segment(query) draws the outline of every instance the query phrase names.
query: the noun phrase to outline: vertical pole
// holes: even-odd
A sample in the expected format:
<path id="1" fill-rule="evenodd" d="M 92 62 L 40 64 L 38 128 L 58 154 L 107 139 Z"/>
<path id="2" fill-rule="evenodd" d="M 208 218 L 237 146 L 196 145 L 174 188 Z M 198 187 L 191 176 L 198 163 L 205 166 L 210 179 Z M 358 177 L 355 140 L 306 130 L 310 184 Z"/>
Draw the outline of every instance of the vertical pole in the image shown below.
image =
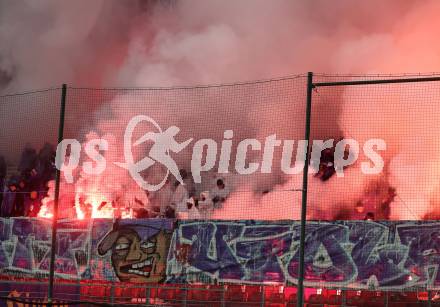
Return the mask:
<path id="1" fill-rule="evenodd" d="M 311 114 L 312 95 L 313 85 L 313 73 L 309 72 L 307 76 L 306 118 L 305 131 L 305 139 L 307 142 L 306 153 L 306 157 L 303 172 L 302 202 L 301 213 L 300 240 L 299 255 L 298 285 L 297 306 L 302 307 L 304 303 L 304 264 L 305 232 L 306 225 L 307 203 L 308 172 L 308 170 L 310 159 L 309 155 L 310 143 L 310 136 Z"/>
<path id="2" fill-rule="evenodd" d="M 225 307 L 225 288 L 223 284 L 222 286 L 221 301 L 221 307 Z"/>
<path id="3" fill-rule="evenodd" d="M 111 287 L 111 292 L 110 303 L 113 304 L 114 304 L 115 300 L 115 286 L 114 282 L 112 282 Z"/>
<path id="4" fill-rule="evenodd" d="M 261 307 L 264 307 L 265 305 L 265 286 L 262 287 L 261 300 Z"/>
<path id="5" fill-rule="evenodd" d="M 56 174 L 54 204 L 53 212 L 52 229 L 51 252 L 49 271 L 49 278 L 48 299 L 48 303 L 51 304 L 53 299 L 54 273 L 55 267 L 56 243 L 57 226 L 58 214 L 59 191 L 60 189 L 60 170 L 56 169 Z M 66 95 L 67 87 L 65 83 L 62 86 L 61 100 L 60 117 L 58 135 L 58 144 L 63 140 L 64 128 L 65 111 L 66 99 Z"/>
<path id="6" fill-rule="evenodd" d="M 150 304 L 151 290 L 150 286 L 147 286 L 146 289 L 146 306 L 150 306 Z"/>
<path id="7" fill-rule="evenodd" d="M 182 306 L 185 307 L 187 306 L 188 292 L 188 288 L 186 287 L 184 287 L 184 295 L 183 299 Z"/>

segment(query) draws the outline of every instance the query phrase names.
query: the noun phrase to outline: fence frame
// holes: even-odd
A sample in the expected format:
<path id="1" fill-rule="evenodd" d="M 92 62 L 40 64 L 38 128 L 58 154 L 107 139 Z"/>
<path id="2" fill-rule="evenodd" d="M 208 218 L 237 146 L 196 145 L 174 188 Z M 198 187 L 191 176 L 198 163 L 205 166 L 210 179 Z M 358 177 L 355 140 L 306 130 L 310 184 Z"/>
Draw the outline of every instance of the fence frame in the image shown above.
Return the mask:
<path id="1" fill-rule="evenodd" d="M 360 80 L 325 82 L 313 82 L 313 72 L 309 72 L 307 76 L 306 114 L 305 139 L 307 142 L 306 159 L 303 171 L 303 183 L 301 211 L 300 245 L 299 250 L 300 255 L 298 273 L 298 295 L 297 306 L 302 307 L 304 304 L 304 264 L 305 242 L 306 233 L 305 232 L 306 225 L 307 207 L 308 175 L 309 154 L 311 146 L 310 141 L 310 135 L 311 109 L 313 101 L 313 90 L 322 87 L 353 86 L 370 85 L 389 84 L 406 83 L 427 82 L 440 81 L 440 76 L 428 77 L 416 77 L 384 79 Z M 430 299 L 428 299 L 429 305 L 430 303 Z"/>
<path id="2" fill-rule="evenodd" d="M 299 258 L 297 294 L 297 306 L 304 306 L 304 265 L 307 216 L 308 177 L 308 170 L 310 159 L 310 154 L 311 146 L 310 142 L 311 116 L 313 101 L 313 90 L 322 87 L 353 86 L 388 84 L 404 83 L 427 82 L 440 81 L 440 76 L 426 77 L 410 77 L 382 79 L 358 80 L 327 82 L 313 82 L 313 72 L 307 72 L 306 100 L 305 128 L 304 135 L 307 142 L 306 155 L 306 160 L 303 169 L 302 198 L 301 205 L 301 216 Z M 58 208 L 61 173 L 57 168 L 55 182 L 55 194 L 53 214 L 50 259 L 48 293 L 48 302 L 50 306 L 54 298 L 55 260 L 56 256 L 57 238 Z M 67 99 L 67 85 L 63 83 L 62 87 L 60 103 L 61 105 L 59 118 L 58 137 L 58 144 L 63 141 L 64 135 L 65 111 Z"/>
<path id="3" fill-rule="evenodd" d="M 56 240 L 57 236 L 58 210 L 59 197 L 60 187 L 61 172 L 58 167 L 56 171 L 55 188 L 54 203 L 52 223 L 52 231 L 49 273 L 48 298 L 48 303 L 52 305 L 53 295 L 55 265 L 56 248 L 57 244 Z M 65 111 L 66 104 L 67 86 L 66 84 L 62 84 L 60 116 L 58 135 L 58 143 L 57 145 L 63 141 L 64 135 Z"/>

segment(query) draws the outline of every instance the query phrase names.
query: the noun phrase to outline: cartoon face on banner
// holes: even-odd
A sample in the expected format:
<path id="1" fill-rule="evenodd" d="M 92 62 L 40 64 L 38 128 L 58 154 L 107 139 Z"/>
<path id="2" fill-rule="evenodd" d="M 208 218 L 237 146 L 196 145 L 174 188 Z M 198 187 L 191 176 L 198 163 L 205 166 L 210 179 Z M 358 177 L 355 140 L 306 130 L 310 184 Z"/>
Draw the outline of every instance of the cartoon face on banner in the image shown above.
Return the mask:
<path id="1" fill-rule="evenodd" d="M 166 276 L 166 264 L 168 251 L 170 244 L 172 225 L 166 221 L 147 221 L 124 220 L 114 224 L 114 228 L 105 236 L 98 246 L 98 254 L 104 255 L 111 250 L 111 257 L 112 265 L 116 274 L 120 281 L 125 282 L 152 283 L 163 282 Z"/>

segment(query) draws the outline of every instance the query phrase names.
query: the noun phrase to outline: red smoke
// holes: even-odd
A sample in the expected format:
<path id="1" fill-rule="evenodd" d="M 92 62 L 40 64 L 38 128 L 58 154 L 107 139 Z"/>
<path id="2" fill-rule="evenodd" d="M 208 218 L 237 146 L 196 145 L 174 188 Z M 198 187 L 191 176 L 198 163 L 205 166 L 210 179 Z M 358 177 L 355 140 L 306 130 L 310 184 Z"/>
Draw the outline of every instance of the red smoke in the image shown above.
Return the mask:
<path id="1" fill-rule="evenodd" d="M 440 30 L 437 19 L 440 3 L 435 0 L 420 2 L 398 0 L 359 2 L 345 1 L 331 2 L 323 0 L 314 2 L 292 1 L 161 1 L 156 5 L 149 1 L 76 1 L 72 3 L 44 2 L 8 2 L 0 4 L 0 12 L 8 12 L 0 22 L 0 41 L 5 42 L 0 48 L 0 76 L 0 90 L 7 92 L 52 86 L 67 83 L 72 86 L 101 87 L 125 86 L 134 87 L 208 84 L 263 79 L 312 71 L 332 73 L 396 73 L 440 71 L 440 46 L 437 42 Z M 310 218 L 353 217 L 352 210 L 361 199 L 373 199 L 372 194 L 385 195 L 390 187 L 397 193 L 386 215 L 394 219 L 419 219 L 436 210 L 440 159 L 437 153 L 438 108 L 432 100 L 439 95 L 436 86 L 417 89 L 402 86 L 382 89 L 372 88 L 367 100 L 365 89 L 350 88 L 332 92 L 322 91 L 315 100 L 313 139 L 349 137 L 362 141 L 372 137 L 384 137 L 388 144 L 385 173 L 377 178 L 361 176 L 357 166 L 347 170 L 347 175 L 324 183 L 312 181 L 309 192 Z M 230 126 L 241 136 L 262 138 L 272 131 L 298 139 L 303 137 L 303 110 L 279 106 L 276 101 L 252 105 L 243 95 L 240 99 L 217 101 L 212 97 L 199 101 L 187 109 L 169 111 L 157 101 L 149 101 L 149 112 L 164 123 L 174 123 L 190 134 L 192 129 L 197 136 L 220 138 L 214 127 Z M 298 218 L 300 193 L 284 192 L 301 186 L 301 179 L 286 178 L 275 175 L 256 177 L 236 190 L 280 190 L 262 195 L 255 193 L 234 193 L 215 218 Z M 99 96 L 89 100 L 79 100 L 69 111 L 67 135 L 84 140 L 85 134 L 91 130 L 99 134 L 113 133 L 118 140 L 130 117 L 146 110 L 141 107 L 125 108 L 124 104 L 133 97 L 94 93 Z M 10 111 L 0 104 L 0 122 L 16 121 L 19 110 Z M 210 117 L 211 124 L 207 130 L 196 124 L 206 114 L 218 114 Z M 301 123 L 296 127 L 286 126 L 284 118 Z M 5 126 L 5 135 L 14 135 L 13 124 Z M 298 101 L 303 101 L 303 84 L 298 84 Z M 244 109 L 251 110 L 249 119 L 238 116 Z M 45 111 L 40 108 L 33 111 L 44 119 Z M 190 99 L 174 97 L 176 105 Z M 417 111 L 407 112 L 413 105 L 418 105 Z M 418 161 L 422 147 L 425 159 Z M 0 144 L 0 151 L 7 152 L 7 148 Z M 109 109 L 113 117 L 105 117 Z M 182 165 L 189 163 L 183 158 Z"/>

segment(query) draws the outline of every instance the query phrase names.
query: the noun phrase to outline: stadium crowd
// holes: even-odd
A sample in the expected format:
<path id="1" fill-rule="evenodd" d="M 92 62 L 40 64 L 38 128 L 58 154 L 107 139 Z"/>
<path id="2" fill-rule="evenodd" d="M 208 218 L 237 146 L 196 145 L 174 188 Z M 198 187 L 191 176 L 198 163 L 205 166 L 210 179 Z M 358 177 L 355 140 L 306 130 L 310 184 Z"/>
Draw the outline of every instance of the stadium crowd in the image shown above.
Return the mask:
<path id="1" fill-rule="evenodd" d="M 181 168 L 180 173 L 183 180 L 183 184 L 176 180 L 174 182 L 169 180 L 165 184 L 158 192 L 147 192 L 147 204 L 135 198 L 134 203 L 131 207 L 134 212 L 134 216 L 138 218 L 155 218 L 160 217 L 167 218 L 190 219 L 210 219 L 215 209 L 220 209 L 231 192 L 231 187 L 228 185 L 225 177 L 216 177 L 207 190 L 205 190 L 194 183 L 190 174 L 185 170 Z"/>
<path id="2" fill-rule="evenodd" d="M 37 217 L 41 207 L 43 198 L 48 197 L 49 182 L 55 178 L 55 157 L 56 153 L 53 145 L 47 143 L 38 151 L 27 144 L 23 150 L 16 172 L 9 174 L 5 158 L 0 155 L 0 217 Z M 216 208 L 220 208 L 230 192 L 230 187 L 226 186 L 225 178 L 216 178 L 214 183 L 209 190 L 196 193 L 200 188 L 195 186 L 190 175 L 183 169 L 179 171 L 184 181 L 183 185 L 178 181 L 168 180 L 165 186 L 157 193 L 146 193 L 146 201 L 141 201 L 134 196 L 134 202 L 130 202 L 135 218 L 154 218 L 209 219 Z M 91 205 L 86 203 L 80 197 L 80 204 L 86 217 L 91 217 Z M 116 205 L 112 201 L 113 207 L 120 207 Z M 104 202 L 101 207 L 108 205 Z M 74 205 L 72 202 L 72 210 Z"/>
<path id="3" fill-rule="evenodd" d="M 48 188 L 48 182 L 54 178 L 55 170 L 54 159 L 55 161 L 55 152 L 54 148 L 51 144 L 47 143 L 38 151 L 29 145 L 26 145 L 21 155 L 17 171 L 19 173 L 8 174 L 8 168 L 4 157 L 0 155 L 0 217 L 17 217 L 21 216 L 36 217 L 41 207 L 41 200 L 47 196 Z"/>
<path id="4" fill-rule="evenodd" d="M 129 216 L 137 218 L 167 218 L 190 219 L 210 219 L 216 209 L 220 209 L 232 190 L 231 179 L 226 176 L 217 175 L 210 178 L 211 182 L 202 186 L 194 184 L 191 174 L 184 169 L 180 169 L 180 175 L 184 183 L 182 184 L 171 176 L 160 190 L 156 192 L 132 191 L 123 192 L 121 196 L 100 204 L 98 210 L 110 210 L 110 214 L 117 218 L 123 217 L 123 212 L 132 212 Z M 37 217 L 42 205 L 42 200 L 48 196 L 50 181 L 54 180 L 56 172 L 55 163 L 55 157 L 56 153 L 53 145 L 47 143 L 38 151 L 27 144 L 23 149 L 16 172 L 12 174 L 10 168 L 8 174 L 8 167 L 4 157 L 0 155 L 0 217 Z M 337 219 L 354 219 L 375 220 L 376 218 L 387 219 L 389 215 L 389 206 L 395 196 L 395 190 L 380 182 L 376 185 L 366 189 L 365 194 L 357 203 L 351 212 L 340 211 Z M 315 178 L 323 182 L 327 181 L 335 174 L 334 163 L 334 148 L 323 150 Z M 62 199 L 63 205 L 62 218 L 73 218 L 77 216 L 75 205 L 75 198 Z M 93 206 L 80 195 L 78 201 L 85 218 L 92 217 Z"/>

